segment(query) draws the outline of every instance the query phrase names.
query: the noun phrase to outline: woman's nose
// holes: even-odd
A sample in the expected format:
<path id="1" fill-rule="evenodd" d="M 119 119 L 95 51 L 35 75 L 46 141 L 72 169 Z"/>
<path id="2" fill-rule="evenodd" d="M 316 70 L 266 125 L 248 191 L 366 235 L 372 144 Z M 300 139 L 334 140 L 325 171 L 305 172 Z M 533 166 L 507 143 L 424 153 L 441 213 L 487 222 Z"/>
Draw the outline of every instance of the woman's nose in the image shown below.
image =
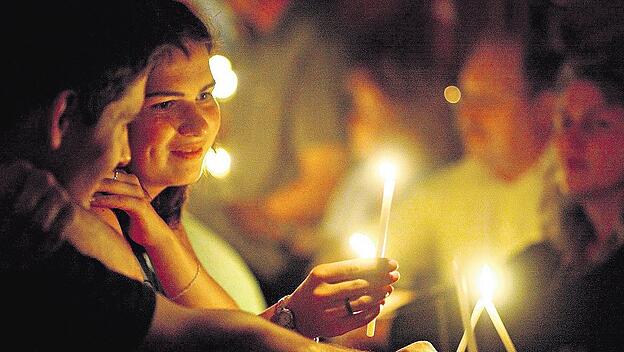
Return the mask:
<path id="1" fill-rule="evenodd" d="M 119 166 L 125 166 L 129 164 L 131 160 L 131 152 L 129 144 L 127 132 L 126 133 L 121 144 L 121 148 L 119 160 Z"/>
<path id="2" fill-rule="evenodd" d="M 179 134 L 186 136 L 203 136 L 209 132 L 209 126 L 207 121 L 204 117 L 198 110 L 194 108 L 190 108 L 185 119 L 179 128 Z"/>

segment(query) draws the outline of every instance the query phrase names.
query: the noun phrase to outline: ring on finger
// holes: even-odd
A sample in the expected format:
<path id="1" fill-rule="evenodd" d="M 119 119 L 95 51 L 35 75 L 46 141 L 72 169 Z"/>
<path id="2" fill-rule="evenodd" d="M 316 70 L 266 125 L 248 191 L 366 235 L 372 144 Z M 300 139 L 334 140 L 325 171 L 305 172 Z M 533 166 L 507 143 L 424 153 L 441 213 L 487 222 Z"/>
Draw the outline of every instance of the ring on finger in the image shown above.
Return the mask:
<path id="1" fill-rule="evenodd" d="M 354 315 L 354 312 L 350 302 L 349 298 L 345 298 L 345 308 L 349 315 Z"/>

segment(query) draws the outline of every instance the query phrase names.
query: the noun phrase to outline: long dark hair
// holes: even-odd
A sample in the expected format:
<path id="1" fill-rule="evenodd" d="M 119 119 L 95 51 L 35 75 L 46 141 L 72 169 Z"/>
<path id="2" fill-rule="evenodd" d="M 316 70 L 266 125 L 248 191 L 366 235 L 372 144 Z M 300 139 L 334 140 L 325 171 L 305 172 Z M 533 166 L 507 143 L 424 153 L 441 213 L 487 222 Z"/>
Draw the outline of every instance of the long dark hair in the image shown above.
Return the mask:
<path id="1" fill-rule="evenodd" d="M 152 200 L 151 204 L 158 214 L 171 228 L 175 228 L 179 226 L 181 219 L 182 209 L 188 197 L 188 186 L 175 186 L 173 187 L 169 187 L 164 190 L 156 197 Z"/>

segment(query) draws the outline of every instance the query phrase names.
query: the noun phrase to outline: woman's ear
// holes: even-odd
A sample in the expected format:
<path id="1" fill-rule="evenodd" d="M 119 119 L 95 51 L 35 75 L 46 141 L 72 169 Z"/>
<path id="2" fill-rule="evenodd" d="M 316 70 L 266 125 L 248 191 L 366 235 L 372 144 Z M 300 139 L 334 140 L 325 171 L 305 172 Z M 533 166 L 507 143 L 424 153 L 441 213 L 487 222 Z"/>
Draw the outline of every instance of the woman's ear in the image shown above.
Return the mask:
<path id="1" fill-rule="evenodd" d="M 67 130 L 69 123 L 69 118 L 68 114 L 69 108 L 74 101 L 75 93 L 69 90 L 64 90 L 57 95 L 53 101 L 49 115 L 48 134 L 50 146 L 53 150 L 57 150 L 61 145 L 63 137 Z"/>

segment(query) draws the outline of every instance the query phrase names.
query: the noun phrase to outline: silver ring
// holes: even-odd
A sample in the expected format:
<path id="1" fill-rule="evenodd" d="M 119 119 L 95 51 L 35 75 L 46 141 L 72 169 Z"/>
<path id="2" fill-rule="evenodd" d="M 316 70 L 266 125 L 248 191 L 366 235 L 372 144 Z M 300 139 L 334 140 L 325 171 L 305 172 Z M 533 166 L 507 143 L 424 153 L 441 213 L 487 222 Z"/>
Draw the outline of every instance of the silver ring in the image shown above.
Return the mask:
<path id="1" fill-rule="evenodd" d="M 117 180 L 117 179 L 119 172 L 120 171 L 116 170 L 114 172 L 113 178 L 111 179 L 116 180 Z"/>
<path id="2" fill-rule="evenodd" d="M 345 305 L 346 311 L 347 311 L 349 315 L 354 315 L 354 312 L 350 303 L 349 298 L 345 298 Z"/>

